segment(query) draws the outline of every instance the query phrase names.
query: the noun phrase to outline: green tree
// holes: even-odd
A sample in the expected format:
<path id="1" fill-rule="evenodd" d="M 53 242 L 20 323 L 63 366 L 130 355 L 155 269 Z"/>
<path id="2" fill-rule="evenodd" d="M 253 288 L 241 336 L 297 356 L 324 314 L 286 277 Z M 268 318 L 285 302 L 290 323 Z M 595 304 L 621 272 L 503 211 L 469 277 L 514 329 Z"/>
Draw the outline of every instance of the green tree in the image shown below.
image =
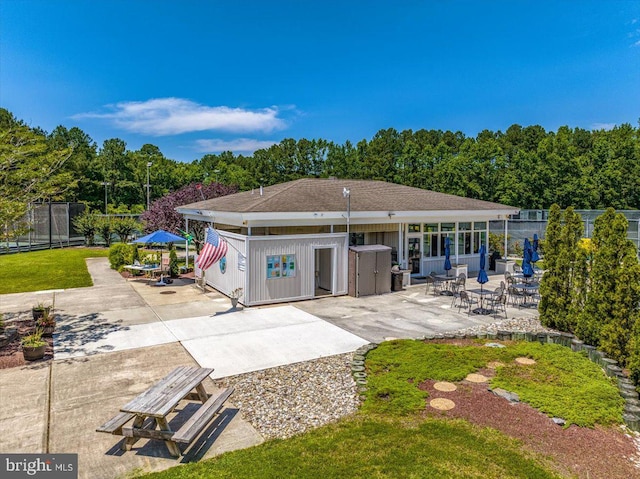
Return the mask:
<path id="1" fill-rule="evenodd" d="M 0 231 L 5 241 L 24 233 L 29 227 L 24 217 L 31 203 L 61 199 L 67 190 L 75 186 L 76 181 L 71 173 L 62 169 L 72 152 L 70 148 L 58 150 L 50 148 L 44 135 L 36 129 L 29 128 L 5 109 L 0 109 Z"/>
<path id="2" fill-rule="evenodd" d="M 563 300 L 560 296 L 562 281 L 559 269 L 559 259 L 561 252 L 561 236 L 562 232 L 561 217 L 561 210 L 558 204 L 553 204 L 550 209 L 547 226 L 545 234 L 544 249 L 545 272 L 540 283 L 540 293 L 541 297 L 538 308 L 541 322 L 545 327 L 555 327 L 562 322 L 561 315 L 565 312 L 563 306 Z"/>
<path id="3" fill-rule="evenodd" d="M 625 314 L 637 308 L 638 302 L 634 304 L 628 304 L 629 299 L 634 295 L 626 288 L 633 288 L 628 285 L 621 285 L 620 281 L 630 281 L 637 284 L 638 278 L 630 278 L 630 274 L 632 263 L 629 257 L 629 241 L 627 237 L 628 222 L 623 214 L 616 214 L 614 208 L 609 208 L 595 220 L 592 242 L 594 251 L 589 283 L 589 289 L 584 309 L 581 314 L 576 329 L 576 334 L 584 341 L 595 346 L 601 346 L 603 329 L 610 331 L 618 328 L 615 324 L 619 311 Z M 611 344 L 613 339 L 609 338 L 606 343 Z"/>

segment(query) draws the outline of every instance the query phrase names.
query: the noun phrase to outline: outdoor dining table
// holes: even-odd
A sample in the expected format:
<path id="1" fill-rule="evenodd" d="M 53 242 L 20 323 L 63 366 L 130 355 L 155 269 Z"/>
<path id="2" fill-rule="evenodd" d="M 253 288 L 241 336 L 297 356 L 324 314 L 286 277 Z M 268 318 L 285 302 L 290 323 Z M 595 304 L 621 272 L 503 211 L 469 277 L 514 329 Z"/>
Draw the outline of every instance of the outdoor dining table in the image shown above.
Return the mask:
<path id="1" fill-rule="evenodd" d="M 480 299 L 479 303 L 479 307 L 471 311 L 475 314 L 487 315 L 493 313 L 493 310 L 484 307 L 484 298 L 495 295 L 495 291 L 487 289 L 481 288 L 477 288 L 473 289 L 466 290 L 473 294 L 478 295 Z"/>
<path id="2" fill-rule="evenodd" d="M 521 306 L 528 307 L 533 307 L 537 306 L 537 302 L 533 301 L 534 296 L 537 294 L 539 287 L 539 283 L 533 282 L 528 283 L 517 283 L 513 285 L 513 287 L 523 292 L 524 298 L 528 298 L 532 301 L 524 301 Z"/>
<path id="3" fill-rule="evenodd" d="M 161 265 L 137 265 L 124 265 L 123 268 L 132 271 L 138 271 L 143 272 L 147 274 L 150 282 L 154 277 L 156 273 L 161 271 Z"/>
<path id="4" fill-rule="evenodd" d="M 441 290 L 440 294 L 443 295 L 452 295 L 453 293 L 450 288 L 451 282 L 457 280 L 456 276 L 450 275 L 452 276 L 446 275 L 433 275 L 434 279 L 441 282 L 446 284 L 445 289 Z"/>

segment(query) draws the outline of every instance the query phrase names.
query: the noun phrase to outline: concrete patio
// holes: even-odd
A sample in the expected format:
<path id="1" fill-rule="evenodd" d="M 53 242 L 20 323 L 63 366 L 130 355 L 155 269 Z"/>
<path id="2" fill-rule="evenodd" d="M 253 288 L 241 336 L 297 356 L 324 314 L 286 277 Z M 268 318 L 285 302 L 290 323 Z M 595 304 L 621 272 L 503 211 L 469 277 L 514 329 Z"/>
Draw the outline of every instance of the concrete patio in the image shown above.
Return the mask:
<path id="1" fill-rule="evenodd" d="M 232 396 L 221 416 L 206 431 L 202 438 L 179 461 L 170 457 L 163 443 L 156 441 L 142 441 L 130 452 L 119 451 L 119 437 L 94 432 L 97 427 L 118 412 L 118 408 L 179 365 L 196 365 L 215 368 L 215 378 L 353 351 L 363 344 L 394 338 L 418 338 L 428 334 L 458 330 L 494 321 L 493 316 L 469 315 L 451 308 L 451 297 L 425 295 L 423 285 L 412 286 L 402 291 L 366 298 L 338 297 L 267 307 L 232 310 L 228 298 L 212 291 L 202 293 L 190 281 L 178 280 L 166 287 L 149 286 L 145 281 L 125 279 L 109 268 L 106 258 L 87 261 L 95 286 L 56 293 L 56 309 L 61 317 L 55 339 L 55 360 L 45 364 L 0 370 L 0 429 L 13 432 L 0 437 L 0 452 L 66 452 L 79 454 L 79 478 L 112 478 L 137 470 L 161 470 L 182 462 L 215 456 L 223 452 L 259 444 L 263 439 L 234 407 Z M 37 301 L 48 301 L 52 293 L 22 293 L 0 296 L 0 311 L 10 315 L 27 311 Z M 507 316 L 537 316 L 536 310 L 508 308 Z M 494 289 L 502 278 L 495 275 L 485 287 Z M 211 381 L 206 386 L 208 392 L 215 392 Z"/>

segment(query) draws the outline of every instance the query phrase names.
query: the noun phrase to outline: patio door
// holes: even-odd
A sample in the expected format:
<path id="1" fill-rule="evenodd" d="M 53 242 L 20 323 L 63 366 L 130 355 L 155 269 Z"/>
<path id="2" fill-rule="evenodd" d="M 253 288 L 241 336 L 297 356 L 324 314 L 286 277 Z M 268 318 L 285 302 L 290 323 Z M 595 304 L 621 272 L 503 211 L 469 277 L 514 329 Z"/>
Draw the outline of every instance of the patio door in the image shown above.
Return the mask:
<path id="1" fill-rule="evenodd" d="M 411 235 L 408 238 L 408 247 L 407 251 L 408 255 L 408 266 L 411 271 L 411 274 L 417 275 L 421 275 L 421 236 L 419 235 L 415 236 Z"/>
<path id="2" fill-rule="evenodd" d="M 321 296 L 334 294 L 336 282 L 336 269 L 334 266 L 334 260 L 335 252 L 334 248 L 317 248 L 315 251 L 315 291 L 314 296 Z"/>

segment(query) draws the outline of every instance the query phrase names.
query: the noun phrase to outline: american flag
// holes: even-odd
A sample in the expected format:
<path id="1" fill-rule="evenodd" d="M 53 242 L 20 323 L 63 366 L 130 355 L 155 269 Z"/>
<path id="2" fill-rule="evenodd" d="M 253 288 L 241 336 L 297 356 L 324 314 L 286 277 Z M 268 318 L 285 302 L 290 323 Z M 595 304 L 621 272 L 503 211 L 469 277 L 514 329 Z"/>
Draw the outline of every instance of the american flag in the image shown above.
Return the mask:
<path id="1" fill-rule="evenodd" d="M 228 248 L 228 244 L 225 239 L 220 236 L 213 228 L 208 228 L 205 237 L 205 244 L 196 260 L 198 267 L 204 271 L 224 257 L 226 255 Z"/>

